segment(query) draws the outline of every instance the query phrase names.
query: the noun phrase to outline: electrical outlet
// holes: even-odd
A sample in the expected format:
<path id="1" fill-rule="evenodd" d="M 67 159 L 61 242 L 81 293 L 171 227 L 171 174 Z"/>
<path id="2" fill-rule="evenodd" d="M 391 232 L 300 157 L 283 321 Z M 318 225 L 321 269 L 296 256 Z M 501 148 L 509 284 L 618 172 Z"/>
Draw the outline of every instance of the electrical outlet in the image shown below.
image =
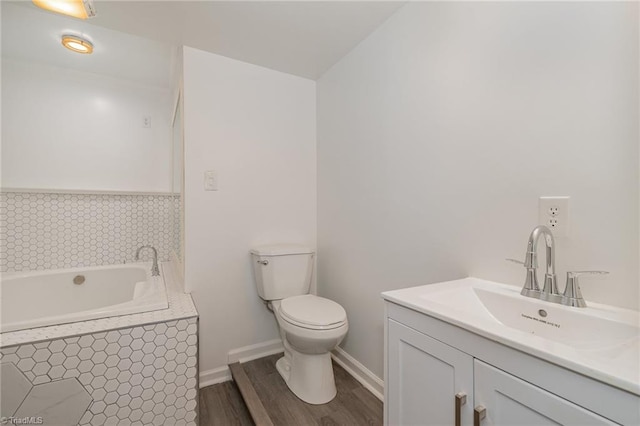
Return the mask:
<path id="1" fill-rule="evenodd" d="M 566 196 L 560 196 L 556 197 L 539 197 L 539 224 L 547 226 L 551 230 L 554 237 L 568 237 L 570 228 L 569 211 L 569 203 L 570 197 Z"/>
<path id="2" fill-rule="evenodd" d="M 143 121 L 142 123 L 144 128 L 151 128 L 151 116 L 143 116 Z"/>

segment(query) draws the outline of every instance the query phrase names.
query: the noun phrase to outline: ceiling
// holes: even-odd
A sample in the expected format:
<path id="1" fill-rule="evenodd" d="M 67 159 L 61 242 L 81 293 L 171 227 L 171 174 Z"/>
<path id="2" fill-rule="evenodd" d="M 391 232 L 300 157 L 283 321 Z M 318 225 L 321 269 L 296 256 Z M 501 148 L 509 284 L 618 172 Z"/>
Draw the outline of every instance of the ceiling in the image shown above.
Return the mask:
<path id="1" fill-rule="evenodd" d="M 141 84 L 169 89 L 172 84 L 172 73 L 177 55 L 176 47 L 156 41 L 97 26 L 91 21 L 84 21 L 44 11 L 36 7 L 30 2 L 15 2 L 1 1 L 1 20 L 2 54 L 3 60 L 10 58 L 32 63 L 36 66 L 40 64 L 103 75 L 128 80 Z M 64 34 L 82 35 L 94 44 L 94 53 L 90 55 L 77 54 L 61 47 L 61 36 Z"/>
<path id="2" fill-rule="evenodd" d="M 170 87 L 178 46 L 185 45 L 284 72 L 315 80 L 345 55 L 399 8 L 405 1 L 129 1 L 95 0 L 97 16 L 85 21 L 45 11 L 37 7 L 29 0 L 0 1 L 1 10 L 2 56 L 113 76 L 160 87 Z M 80 55 L 64 49 L 60 46 L 60 37 L 68 33 L 82 35 L 93 42 L 95 49 L 92 55 Z"/>
<path id="3" fill-rule="evenodd" d="M 185 45 L 284 72 L 316 80 L 405 3 L 401 1 L 121 1 L 95 0 L 97 16 L 88 21 L 95 25 L 167 43 L 174 46 Z"/>

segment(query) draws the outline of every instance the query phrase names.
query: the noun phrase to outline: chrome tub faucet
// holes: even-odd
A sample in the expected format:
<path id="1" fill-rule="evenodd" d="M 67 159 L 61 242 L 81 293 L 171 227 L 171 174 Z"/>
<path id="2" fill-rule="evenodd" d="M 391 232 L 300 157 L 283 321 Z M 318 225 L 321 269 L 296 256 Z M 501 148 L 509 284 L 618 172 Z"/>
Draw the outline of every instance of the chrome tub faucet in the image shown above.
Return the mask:
<path id="1" fill-rule="evenodd" d="M 136 251 L 135 260 L 138 261 L 140 256 L 140 253 L 142 250 L 147 248 L 152 250 L 153 252 L 153 262 L 152 266 L 151 271 L 152 276 L 159 276 L 160 274 L 158 264 L 158 257 L 157 250 L 153 247 L 149 245 L 144 245 L 146 246 L 142 246 Z"/>

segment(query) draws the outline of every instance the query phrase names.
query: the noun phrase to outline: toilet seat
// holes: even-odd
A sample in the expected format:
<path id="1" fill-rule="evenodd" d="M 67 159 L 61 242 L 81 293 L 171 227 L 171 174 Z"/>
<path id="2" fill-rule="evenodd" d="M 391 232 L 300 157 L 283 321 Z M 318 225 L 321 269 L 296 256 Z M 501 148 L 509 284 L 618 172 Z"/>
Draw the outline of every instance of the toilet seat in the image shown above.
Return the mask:
<path id="1" fill-rule="evenodd" d="M 343 307 L 334 301 L 313 295 L 308 294 L 306 295 L 296 296 L 283 299 L 280 304 L 280 311 L 282 319 L 291 324 L 303 328 L 315 330 L 326 330 L 338 328 L 344 325 L 347 320 L 346 313 Z"/>

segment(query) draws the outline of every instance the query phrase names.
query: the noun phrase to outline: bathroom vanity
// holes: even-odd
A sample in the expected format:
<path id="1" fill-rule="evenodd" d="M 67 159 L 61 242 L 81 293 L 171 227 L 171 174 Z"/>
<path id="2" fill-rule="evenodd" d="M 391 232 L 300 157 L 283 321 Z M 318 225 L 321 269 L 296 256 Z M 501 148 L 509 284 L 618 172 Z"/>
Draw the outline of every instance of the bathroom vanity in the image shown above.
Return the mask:
<path id="1" fill-rule="evenodd" d="M 517 287 L 471 278 L 387 292 L 382 295 L 385 300 L 385 424 L 390 425 L 536 425 L 557 424 L 572 425 L 640 424 L 639 316 L 637 312 L 594 304 L 586 308 L 567 307 L 521 296 Z"/>

